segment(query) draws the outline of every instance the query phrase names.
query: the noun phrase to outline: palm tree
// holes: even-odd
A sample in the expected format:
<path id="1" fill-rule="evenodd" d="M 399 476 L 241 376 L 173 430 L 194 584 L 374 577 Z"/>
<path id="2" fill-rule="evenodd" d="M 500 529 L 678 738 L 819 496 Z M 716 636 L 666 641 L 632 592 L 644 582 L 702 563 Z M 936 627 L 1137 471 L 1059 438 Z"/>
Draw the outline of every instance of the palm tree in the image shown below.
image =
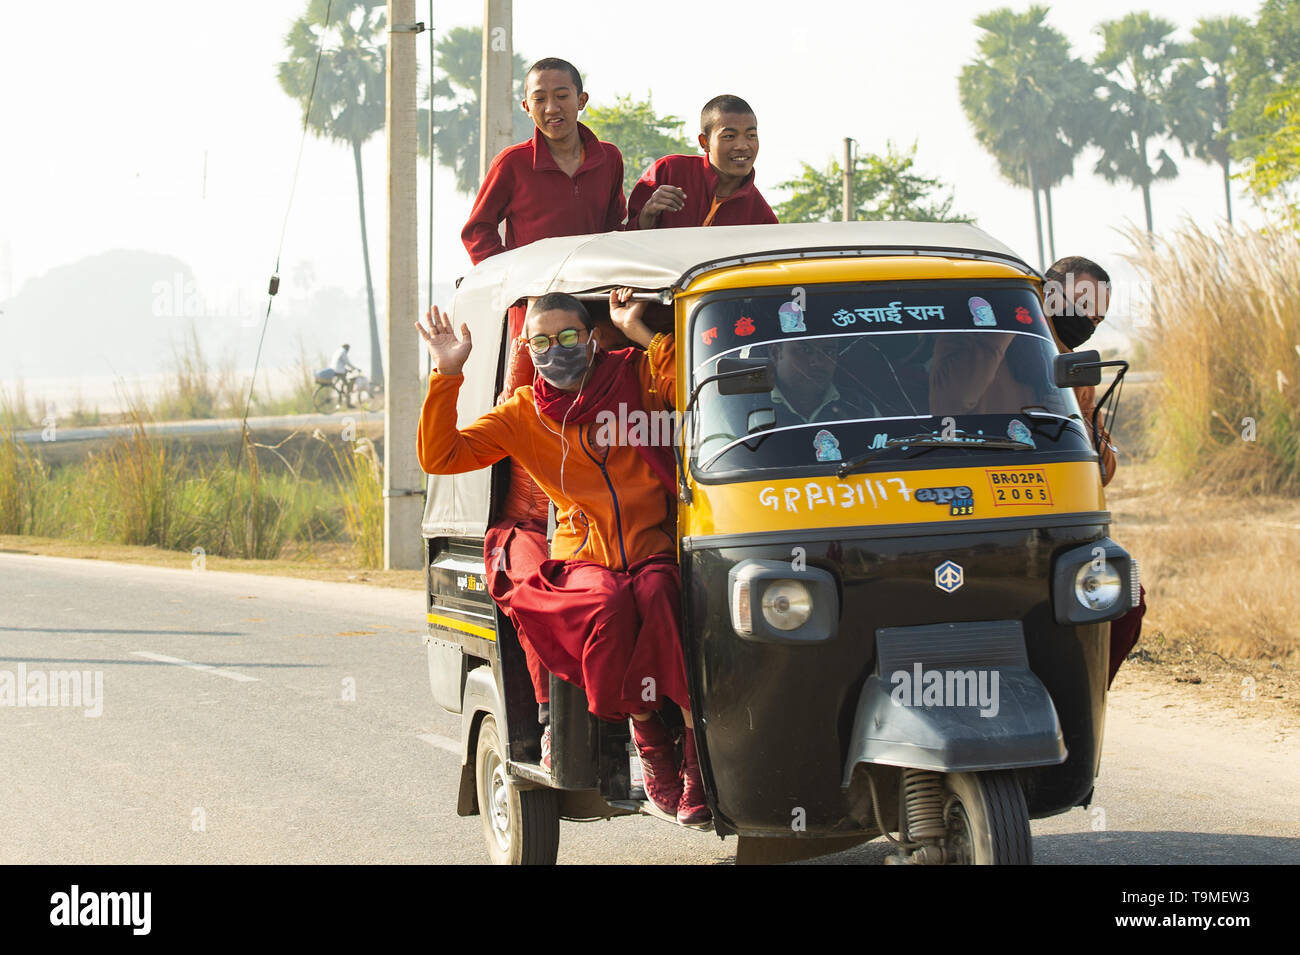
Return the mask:
<path id="1" fill-rule="evenodd" d="M 1105 45 L 1094 64 L 1103 77 L 1102 97 L 1107 109 L 1106 119 L 1097 126 L 1094 142 L 1103 150 L 1095 171 L 1111 183 L 1122 179 L 1142 189 L 1148 234 L 1153 231 L 1150 185 L 1155 181 L 1175 178 L 1178 166 L 1163 147 L 1153 159 L 1148 156 L 1150 142 L 1170 134 L 1170 96 L 1173 74 L 1184 51 L 1171 37 L 1176 27 L 1169 21 L 1138 11 L 1117 20 L 1103 22 L 1098 28 Z"/>
<path id="2" fill-rule="evenodd" d="M 1033 6 L 1021 14 L 1004 7 L 981 15 L 973 22 L 984 31 L 978 42 L 979 56 L 961 70 L 958 95 L 978 141 L 997 161 L 1001 174 L 1015 185 L 1028 188 L 1032 194 L 1040 266 L 1045 265 L 1043 227 L 1039 193 L 1044 193 L 1048 211 L 1048 247 L 1054 251 L 1054 232 L 1051 221 L 1050 189 L 1072 174 L 1075 157 L 1087 142 L 1087 126 L 1096 83 L 1088 66 L 1072 55 L 1066 36 L 1046 23 L 1047 7 Z"/>
<path id="3" fill-rule="evenodd" d="M 434 134 L 438 163 L 455 171 L 458 192 L 474 196 L 479 185 L 480 102 L 482 59 L 482 27 L 457 27 L 446 32 L 435 44 L 436 74 L 431 85 L 426 85 L 422 99 L 428 105 L 431 92 L 435 101 Z M 516 143 L 531 138 L 535 127 L 532 121 L 520 107 L 513 113 L 513 132 Z M 517 103 L 523 100 L 525 73 L 529 64 L 517 53 L 513 54 L 514 98 Z M 425 105 L 419 125 L 421 155 L 428 154 Z M 442 109 L 435 107 L 438 100 L 449 101 L 450 105 Z"/>
<path id="4" fill-rule="evenodd" d="M 1236 101 L 1233 91 L 1237 60 L 1243 36 L 1250 27 L 1246 19 L 1235 16 L 1217 18 L 1202 18 L 1192 31 L 1194 40 L 1187 48 L 1187 58 L 1175 71 L 1170 91 L 1171 133 L 1182 145 L 1185 154 L 1219 165 L 1223 172 L 1227 221 L 1232 224 L 1230 149 L 1234 138 L 1228 126 Z"/>
<path id="5" fill-rule="evenodd" d="M 1074 161 L 1081 147 L 1074 142 L 1058 141 L 1056 150 L 1035 163 L 1035 177 L 1043 198 L 1043 211 L 1046 221 L 1045 233 L 1047 258 L 1054 262 L 1057 258 L 1055 246 L 1052 189 L 1073 174 Z M 1029 163 L 1022 158 L 1010 159 L 998 158 L 999 173 L 1008 181 L 1021 188 L 1030 188 Z M 1086 133 L 1078 142 L 1086 142 Z"/>
<path id="6" fill-rule="evenodd" d="M 289 57 L 278 66 L 278 77 L 283 90 L 302 105 L 306 124 L 316 136 L 350 145 L 353 153 L 364 269 L 369 312 L 372 380 L 381 386 L 384 380 L 382 356 L 367 235 L 361 151 L 363 144 L 385 127 L 386 81 L 386 2 L 378 0 L 309 0 L 305 14 L 292 25 L 285 39 Z M 321 53 L 317 72 L 318 49 Z"/>

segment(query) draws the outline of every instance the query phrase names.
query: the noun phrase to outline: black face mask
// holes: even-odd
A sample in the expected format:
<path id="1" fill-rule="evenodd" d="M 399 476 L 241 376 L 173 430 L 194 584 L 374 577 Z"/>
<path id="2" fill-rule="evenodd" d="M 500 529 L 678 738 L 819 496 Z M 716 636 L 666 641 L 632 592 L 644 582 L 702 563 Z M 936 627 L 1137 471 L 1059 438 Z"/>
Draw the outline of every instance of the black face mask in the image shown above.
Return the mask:
<path id="1" fill-rule="evenodd" d="M 1054 320 L 1055 330 L 1062 343 L 1070 350 L 1075 350 L 1089 339 L 1095 330 L 1093 323 L 1086 315 L 1058 315 Z"/>

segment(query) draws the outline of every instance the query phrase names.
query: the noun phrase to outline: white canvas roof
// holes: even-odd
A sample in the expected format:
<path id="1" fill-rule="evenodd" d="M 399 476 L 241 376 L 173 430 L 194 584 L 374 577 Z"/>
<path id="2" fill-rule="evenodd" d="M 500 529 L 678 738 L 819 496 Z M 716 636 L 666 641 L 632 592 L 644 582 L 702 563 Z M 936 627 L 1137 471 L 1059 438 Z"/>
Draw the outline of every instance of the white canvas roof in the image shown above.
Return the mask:
<path id="1" fill-rule="evenodd" d="M 1016 253 L 973 225 L 955 223 L 903 222 L 842 222 L 670 229 L 550 238 L 489 258 L 471 270 L 460 282 L 450 310 L 455 325 L 468 324 L 476 347 L 466 366 L 458 408 L 462 428 L 493 406 L 497 352 L 502 338 L 505 312 L 512 303 L 554 291 L 576 294 L 624 286 L 650 291 L 671 289 L 685 292 L 696 278 L 718 267 L 752 261 L 849 255 L 931 255 L 981 258 L 1001 262 L 1037 275 Z M 490 477 L 488 469 L 468 474 L 430 477 L 423 526 L 425 536 L 481 536 L 485 529 Z"/>
<path id="2" fill-rule="evenodd" d="M 675 288 L 685 290 L 695 278 L 722 263 L 816 255 L 855 254 L 945 254 L 991 258 L 1032 271 L 1013 251 L 973 225 L 954 223 L 905 222 L 843 222 L 671 229 L 623 232 L 545 239 L 486 260 L 465 276 L 458 287 L 452 310 L 475 331 L 473 319 L 502 312 L 515 301 L 555 291 L 575 293 L 625 286 L 648 290 Z"/>

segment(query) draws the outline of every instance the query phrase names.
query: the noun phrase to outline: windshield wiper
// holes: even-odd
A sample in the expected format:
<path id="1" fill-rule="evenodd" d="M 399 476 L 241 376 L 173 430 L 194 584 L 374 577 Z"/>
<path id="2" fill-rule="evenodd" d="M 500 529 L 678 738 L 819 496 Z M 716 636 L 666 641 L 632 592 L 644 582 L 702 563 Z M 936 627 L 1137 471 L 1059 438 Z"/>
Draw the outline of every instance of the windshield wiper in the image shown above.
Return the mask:
<path id="1" fill-rule="evenodd" d="M 982 449 L 1007 450 L 1033 450 L 1036 446 L 1030 443 L 1007 438 L 981 436 L 958 430 L 953 437 L 945 437 L 932 433 L 923 433 L 908 437 L 887 440 L 883 446 L 871 449 L 861 455 L 843 462 L 837 470 L 837 477 L 843 479 L 857 469 L 889 450 L 900 448 L 978 447 Z"/>

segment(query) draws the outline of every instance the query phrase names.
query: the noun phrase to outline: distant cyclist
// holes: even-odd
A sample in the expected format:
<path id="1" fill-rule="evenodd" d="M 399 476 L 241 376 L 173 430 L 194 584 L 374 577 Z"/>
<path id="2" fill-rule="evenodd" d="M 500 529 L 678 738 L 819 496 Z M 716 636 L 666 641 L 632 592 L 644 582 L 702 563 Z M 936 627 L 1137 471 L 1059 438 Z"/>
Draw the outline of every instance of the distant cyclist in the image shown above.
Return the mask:
<path id="1" fill-rule="evenodd" d="M 343 344 L 332 360 L 332 368 L 335 373 L 343 382 L 343 389 L 345 394 L 347 407 L 352 407 L 352 388 L 355 377 L 348 372 L 360 373 L 361 369 L 350 361 L 349 352 L 350 344 Z"/>

